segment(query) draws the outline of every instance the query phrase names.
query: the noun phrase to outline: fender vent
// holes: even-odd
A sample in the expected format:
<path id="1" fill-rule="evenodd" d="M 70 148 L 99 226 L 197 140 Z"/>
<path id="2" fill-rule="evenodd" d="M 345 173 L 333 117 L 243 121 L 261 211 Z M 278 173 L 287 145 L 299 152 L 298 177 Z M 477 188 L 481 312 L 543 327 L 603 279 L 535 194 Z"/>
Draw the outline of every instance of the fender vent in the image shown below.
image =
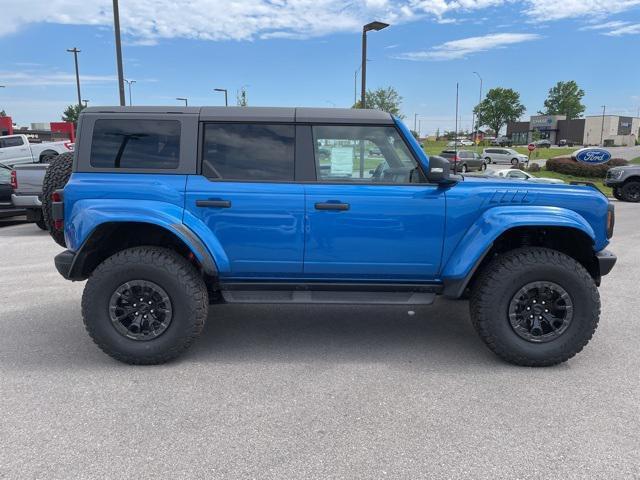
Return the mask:
<path id="1" fill-rule="evenodd" d="M 528 204 L 532 203 L 537 195 L 537 193 L 533 193 L 527 190 L 497 190 L 489 200 L 489 204 Z"/>

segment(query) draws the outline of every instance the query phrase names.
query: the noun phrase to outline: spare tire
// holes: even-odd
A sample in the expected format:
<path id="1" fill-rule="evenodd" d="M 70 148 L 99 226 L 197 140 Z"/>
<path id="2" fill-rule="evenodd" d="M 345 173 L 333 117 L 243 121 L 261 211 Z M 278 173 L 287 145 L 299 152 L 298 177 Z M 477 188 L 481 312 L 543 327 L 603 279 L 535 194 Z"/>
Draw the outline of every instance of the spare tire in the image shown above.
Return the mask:
<path id="1" fill-rule="evenodd" d="M 52 216 L 52 203 L 51 196 L 56 190 L 64 188 L 71 175 L 73 159 L 73 153 L 65 153 L 52 158 L 45 174 L 43 183 L 42 206 L 42 210 L 44 222 L 52 238 L 62 247 L 66 247 L 63 229 L 56 229 L 54 223 Z"/>

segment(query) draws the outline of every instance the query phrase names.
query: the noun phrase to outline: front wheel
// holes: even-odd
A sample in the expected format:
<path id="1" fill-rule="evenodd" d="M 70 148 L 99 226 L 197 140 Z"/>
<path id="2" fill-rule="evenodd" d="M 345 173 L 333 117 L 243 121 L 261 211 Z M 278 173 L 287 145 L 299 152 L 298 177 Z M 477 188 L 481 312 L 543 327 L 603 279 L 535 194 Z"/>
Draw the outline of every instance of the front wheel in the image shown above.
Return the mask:
<path id="1" fill-rule="evenodd" d="M 593 280 L 584 267 L 572 258 L 558 251 L 539 247 L 517 249 L 496 257 L 481 273 L 474 286 L 470 302 L 470 309 L 472 321 L 481 338 L 492 351 L 510 363 L 526 366 L 550 366 L 566 361 L 582 350 L 592 337 L 597 327 L 600 311 L 599 293 Z"/>
<path id="2" fill-rule="evenodd" d="M 463 173 L 467 173 L 468 169 L 467 165 L 465 164 L 464 163 L 461 167 L 460 172 Z"/>
<path id="3" fill-rule="evenodd" d="M 480 168 L 481 171 L 484 172 L 487 170 L 487 163 L 485 163 L 483 162 Z"/>
<path id="4" fill-rule="evenodd" d="M 187 349 L 203 329 L 208 309 L 208 295 L 204 281 L 193 265 L 184 258 L 171 250 L 149 246 L 131 248 L 114 254 L 99 265 L 88 280 L 82 298 L 82 315 L 86 329 L 96 344 L 107 354 L 120 361 L 131 364 L 160 364 L 175 358 Z"/>
<path id="5" fill-rule="evenodd" d="M 492 159 L 490 157 L 486 157 L 485 160 L 487 164 L 491 164 L 492 163 Z"/>
<path id="6" fill-rule="evenodd" d="M 632 202 L 636 203 L 640 201 L 640 182 L 636 181 L 632 181 L 626 183 L 621 190 L 621 196 L 623 201 Z"/>
<path id="7" fill-rule="evenodd" d="M 514 166 L 517 166 L 519 164 L 519 160 L 515 158 L 511 160 L 511 164 Z"/>

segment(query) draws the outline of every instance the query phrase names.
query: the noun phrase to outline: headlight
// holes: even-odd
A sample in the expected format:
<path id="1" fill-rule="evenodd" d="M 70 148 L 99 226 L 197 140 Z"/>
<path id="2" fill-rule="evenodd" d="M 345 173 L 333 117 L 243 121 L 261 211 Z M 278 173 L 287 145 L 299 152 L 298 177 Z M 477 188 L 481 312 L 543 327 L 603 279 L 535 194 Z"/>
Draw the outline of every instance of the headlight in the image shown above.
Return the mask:
<path id="1" fill-rule="evenodd" d="M 624 172 L 623 170 L 612 170 L 608 172 L 607 176 L 611 179 L 620 179 Z"/>

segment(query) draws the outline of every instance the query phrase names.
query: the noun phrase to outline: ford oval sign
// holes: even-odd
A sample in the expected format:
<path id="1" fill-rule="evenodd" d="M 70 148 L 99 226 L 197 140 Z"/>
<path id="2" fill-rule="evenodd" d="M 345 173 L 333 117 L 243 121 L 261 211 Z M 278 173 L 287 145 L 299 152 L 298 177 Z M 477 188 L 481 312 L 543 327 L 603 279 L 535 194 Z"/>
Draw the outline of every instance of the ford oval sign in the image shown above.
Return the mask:
<path id="1" fill-rule="evenodd" d="M 611 158 L 611 154 L 607 150 L 596 148 L 585 148 L 575 152 L 573 156 L 574 156 L 577 161 L 582 163 L 595 165 L 607 163 Z"/>

